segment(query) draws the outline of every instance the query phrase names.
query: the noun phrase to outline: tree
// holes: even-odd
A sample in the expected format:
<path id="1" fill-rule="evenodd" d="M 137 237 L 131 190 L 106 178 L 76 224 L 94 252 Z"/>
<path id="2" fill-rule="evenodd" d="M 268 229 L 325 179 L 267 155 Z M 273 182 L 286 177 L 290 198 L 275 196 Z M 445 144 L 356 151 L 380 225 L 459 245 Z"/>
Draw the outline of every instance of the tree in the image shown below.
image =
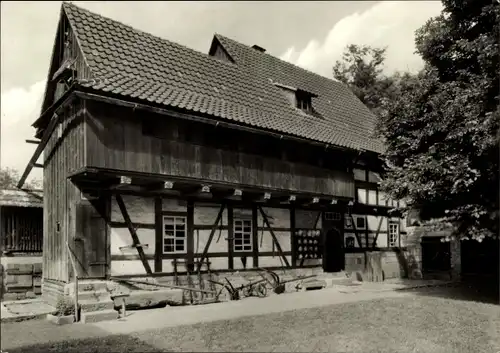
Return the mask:
<path id="1" fill-rule="evenodd" d="M 18 171 L 14 169 L 10 168 L 0 168 L 0 189 L 16 188 L 17 183 L 20 179 Z M 41 189 L 42 184 L 40 180 L 35 179 L 30 182 L 26 182 L 24 186 L 25 189 Z"/>
<path id="2" fill-rule="evenodd" d="M 337 60 L 333 68 L 333 74 L 334 78 L 346 84 L 360 100 L 378 116 L 382 114 L 385 102 L 391 99 L 397 90 L 395 83 L 402 77 L 398 72 L 392 76 L 387 76 L 383 74 L 383 66 L 385 59 L 386 48 L 374 48 L 370 46 L 362 45 L 348 45 L 345 49 L 342 60 Z"/>
<path id="3" fill-rule="evenodd" d="M 387 149 L 384 157 L 389 167 L 381 188 L 395 199 L 406 198 L 419 207 L 424 220 L 440 219 L 441 223 L 451 223 L 456 230 L 456 234 L 481 240 L 486 236 L 498 236 L 499 210 L 499 149 L 500 93 L 498 68 L 500 55 L 498 41 L 500 12 L 498 4 L 491 0 L 467 0 L 463 1 L 443 0 L 443 12 L 438 16 L 431 19 L 416 32 L 417 53 L 424 59 L 425 67 L 418 75 L 401 80 L 397 86 L 397 95 L 385 104 L 380 116 L 379 133 L 385 139 Z"/>

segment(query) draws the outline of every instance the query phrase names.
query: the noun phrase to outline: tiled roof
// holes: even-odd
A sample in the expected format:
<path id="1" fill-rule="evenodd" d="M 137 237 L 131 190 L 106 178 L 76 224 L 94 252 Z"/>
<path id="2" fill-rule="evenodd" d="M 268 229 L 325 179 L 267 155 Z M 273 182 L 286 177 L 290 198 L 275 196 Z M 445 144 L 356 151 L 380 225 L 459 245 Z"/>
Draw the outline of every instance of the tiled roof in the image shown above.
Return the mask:
<path id="1" fill-rule="evenodd" d="M 43 195 L 42 191 L 38 190 L 26 191 L 28 190 L 10 189 L 0 189 L 0 206 L 26 207 L 43 207 Z"/>
<path id="2" fill-rule="evenodd" d="M 375 117 L 343 84 L 312 73 L 219 35 L 215 35 L 237 63 L 230 63 L 135 29 L 68 3 L 63 3 L 63 8 L 75 33 L 92 76 L 95 80 L 81 84 L 98 91 L 111 93 L 125 98 L 133 98 L 184 110 L 193 114 L 200 113 L 210 116 L 281 133 L 348 148 L 381 152 L 383 144 L 372 138 Z M 292 106 L 281 90 L 273 84 L 271 80 L 318 94 L 318 98 L 313 98 L 313 107 L 318 114 L 308 115 Z"/>

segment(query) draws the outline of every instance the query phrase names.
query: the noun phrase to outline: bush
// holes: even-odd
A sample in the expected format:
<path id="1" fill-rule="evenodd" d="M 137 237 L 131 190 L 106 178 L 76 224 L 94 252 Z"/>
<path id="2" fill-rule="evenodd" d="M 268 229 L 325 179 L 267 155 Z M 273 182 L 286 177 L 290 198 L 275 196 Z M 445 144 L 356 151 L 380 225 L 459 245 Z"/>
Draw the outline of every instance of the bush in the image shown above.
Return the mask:
<path id="1" fill-rule="evenodd" d="M 55 315 L 60 316 L 68 316 L 73 315 L 75 314 L 75 310 L 74 303 L 70 298 L 64 296 L 60 296 L 57 301 L 56 307 L 56 311 Z"/>

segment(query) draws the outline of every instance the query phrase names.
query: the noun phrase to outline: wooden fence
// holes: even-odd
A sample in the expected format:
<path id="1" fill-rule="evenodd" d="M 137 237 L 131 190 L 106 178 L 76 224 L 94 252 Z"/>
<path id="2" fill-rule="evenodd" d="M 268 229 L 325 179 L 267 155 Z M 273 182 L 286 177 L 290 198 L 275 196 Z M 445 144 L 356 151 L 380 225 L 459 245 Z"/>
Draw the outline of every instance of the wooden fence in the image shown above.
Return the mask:
<path id="1" fill-rule="evenodd" d="M 0 245 L 2 252 L 6 253 L 13 252 L 33 253 L 42 252 L 43 246 L 43 209 L 31 207 L 2 207 L 1 212 L 0 237 Z"/>

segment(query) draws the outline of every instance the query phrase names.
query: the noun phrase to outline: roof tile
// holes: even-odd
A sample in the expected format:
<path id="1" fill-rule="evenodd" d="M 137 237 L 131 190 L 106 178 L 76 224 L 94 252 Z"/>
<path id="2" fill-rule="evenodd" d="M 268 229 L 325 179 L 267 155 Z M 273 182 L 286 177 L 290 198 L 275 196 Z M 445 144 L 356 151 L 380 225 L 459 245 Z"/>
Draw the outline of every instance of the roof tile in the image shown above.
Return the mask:
<path id="1" fill-rule="evenodd" d="M 220 35 L 214 35 L 236 63 L 230 63 L 154 36 L 64 2 L 63 8 L 77 37 L 95 82 L 84 84 L 98 91 L 109 92 L 123 96 L 180 108 L 189 111 L 205 113 L 213 116 L 308 139 L 354 149 L 363 149 L 380 152 L 384 149 L 381 142 L 372 137 L 376 118 L 354 95 L 347 87 L 340 83 L 313 73 Z M 288 100 L 270 80 L 318 94 L 317 98 L 312 99 L 315 114 L 309 115 L 291 106 Z"/>

